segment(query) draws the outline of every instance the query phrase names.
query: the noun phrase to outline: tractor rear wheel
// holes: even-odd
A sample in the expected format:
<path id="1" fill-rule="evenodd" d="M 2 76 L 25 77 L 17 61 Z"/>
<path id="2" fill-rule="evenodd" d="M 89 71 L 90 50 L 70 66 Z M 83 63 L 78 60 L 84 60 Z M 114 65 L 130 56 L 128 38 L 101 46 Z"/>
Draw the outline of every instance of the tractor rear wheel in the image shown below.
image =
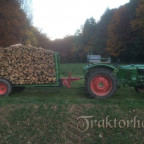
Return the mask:
<path id="1" fill-rule="evenodd" d="M 86 77 L 85 85 L 86 89 L 90 96 L 90 97 L 98 99 L 103 99 L 111 97 L 116 91 L 117 87 L 117 82 L 115 76 L 114 77 L 113 72 L 107 69 L 102 68 L 98 68 L 88 74 Z"/>
<path id="2" fill-rule="evenodd" d="M 136 92 L 140 93 L 144 93 L 144 86 L 136 86 L 135 88 Z"/>
<path id="3" fill-rule="evenodd" d="M 6 79 L 0 79 L 0 97 L 5 96 L 11 95 L 10 94 L 12 90 L 12 86 L 10 82 Z"/>

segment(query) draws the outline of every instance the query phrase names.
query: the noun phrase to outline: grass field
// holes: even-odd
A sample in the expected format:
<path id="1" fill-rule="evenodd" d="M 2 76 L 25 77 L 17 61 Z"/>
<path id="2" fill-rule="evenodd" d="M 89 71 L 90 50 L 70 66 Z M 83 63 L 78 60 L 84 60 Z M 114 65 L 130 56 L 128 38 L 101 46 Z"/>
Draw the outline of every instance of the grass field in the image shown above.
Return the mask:
<path id="1" fill-rule="evenodd" d="M 0 144 L 104 144 L 144 144 L 144 123 L 142 123 L 144 120 L 144 94 L 140 94 L 136 93 L 134 89 L 129 87 L 120 88 L 115 95 L 109 99 L 103 100 L 88 99 L 84 89 L 84 81 L 82 80 L 73 83 L 71 89 L 65 88 L 66 87 L 58 88 L 51 87 L 47 88 L 27 88 L 22 92 L 13 94 L 8 97 L 0 98 Z M 83 64 L 61 64 L 62 77 L 67 76 L 71 71 L 74 77 L 83 77 L 82 72 L 82 68 Z M 89 118 L 87 124 L 85 119 L 77 120 L 82 116 L 93 116 Z M 110 124 L 105 124 L 106 118 Z M 115 126 L 114 124 L 114 120 L 118 120 Z M 85 124 L 82 127 L 82 123 Z"/>

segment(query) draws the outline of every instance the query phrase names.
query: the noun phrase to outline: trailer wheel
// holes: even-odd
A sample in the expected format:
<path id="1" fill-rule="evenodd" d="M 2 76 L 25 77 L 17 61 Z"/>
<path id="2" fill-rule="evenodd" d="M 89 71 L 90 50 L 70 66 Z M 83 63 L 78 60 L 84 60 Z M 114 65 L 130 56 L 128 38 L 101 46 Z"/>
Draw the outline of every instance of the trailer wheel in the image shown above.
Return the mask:
<path id="1" fill-rule="evenodd" d="M 142 86 L 136 86 L 135 88 L 136 92 L 140 93 L 144 93 L 144 87 Z"/>
<path id="2" fill-rule="evenodd" d="M 10 94 L 12 90 L 12 86 L 10 82 L 6 79 L 0 79 L 0 97 L 5 96 L 11 95 Z"/>
<path id="3" fill-rule="evenodd" d="M 115 76 L 114 76 L 112 71 L 102 68 L 98 68 L 88 74 L 86 77 L 85 83 L 86 89 L 89 94 L 91 98 L 102 99 L 108 98 L 112 96 L 116 91 L 117 87 L 117 82 Z"/>

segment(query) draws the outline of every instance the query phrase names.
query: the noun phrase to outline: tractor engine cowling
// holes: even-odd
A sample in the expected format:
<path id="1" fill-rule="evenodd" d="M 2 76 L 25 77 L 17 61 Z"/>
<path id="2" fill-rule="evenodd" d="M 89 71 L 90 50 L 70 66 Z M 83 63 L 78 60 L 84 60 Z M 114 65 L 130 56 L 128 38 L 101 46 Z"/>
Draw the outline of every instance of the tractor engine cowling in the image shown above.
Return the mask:
<path id="1" fill-rule="evenodd" d="M 144 69 L 138 69 L 138 79 L 139 83 L 143 85 L 144 87 Z"/>
<path id="2" fill-rule="evenodd" d="M 120 66 L 118 71 L 117 74 L 117 78 L 119 85 L 124 85 L 129 84 L 127 85 L 136 87 L 139 86 L 144 87 L 144 65 L 138 65 L 130 64 L 132 65 Z"/>

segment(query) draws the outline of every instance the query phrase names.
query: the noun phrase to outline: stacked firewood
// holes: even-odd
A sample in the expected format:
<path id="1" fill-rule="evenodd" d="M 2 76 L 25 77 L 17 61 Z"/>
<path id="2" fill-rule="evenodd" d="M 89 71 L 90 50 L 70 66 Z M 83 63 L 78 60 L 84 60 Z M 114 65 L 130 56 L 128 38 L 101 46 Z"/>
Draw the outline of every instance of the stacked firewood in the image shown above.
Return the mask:
<path id="1" fill-rule="evenodd" d="M 12 84 L 51 84 L 56 82 L 56 74 L 55 63 L 54 52 L 49 50 L 46 50 L 42 48 L 38 48 L 30 45 L 26 45 L 26 46 L 19 44 L 4 48 L 0 48 L 0 78 L 4 78 L 9 80 Z"/>

